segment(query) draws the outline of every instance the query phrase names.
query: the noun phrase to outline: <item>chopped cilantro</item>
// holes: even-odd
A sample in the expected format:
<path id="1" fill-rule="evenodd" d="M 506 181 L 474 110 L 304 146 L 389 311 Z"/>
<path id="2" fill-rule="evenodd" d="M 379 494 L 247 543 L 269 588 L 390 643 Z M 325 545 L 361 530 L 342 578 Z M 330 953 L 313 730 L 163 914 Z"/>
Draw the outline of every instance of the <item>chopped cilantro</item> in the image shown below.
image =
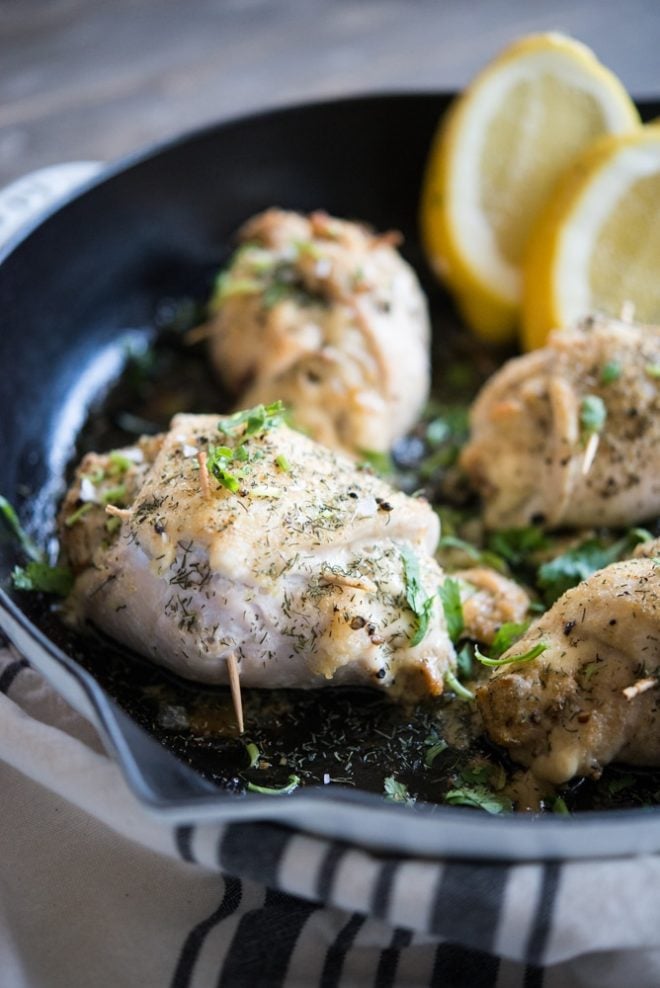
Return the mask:
<path id="1" fill-rule="evenodd" d="M 288 459 L 283 455 L 281 454 L 275 457 L 275 464 L 281 471 L 286 473 L 290 472 L 291 468 Z"/>
<path id="2" fill-rule="evenodd" d="M 444 801 L 451 805 L 461 805 L 479 808 L 491 814 L 496 814 L 512 811 L 513 807 L 512 801 L 503 794 L 495 793 L 485 786 L 481 785 L 473 785 L 453 789 L 445 794 Z"/>
<path id="3" fill-rule="evenodd" d="M 387 776 L 384 781 L 384 793 L 386 798 L 395 802 L 401 802 L 411 806 L 416 801 L 410 795 L 407 788 L 404 784 L 399 782 L 392 776 Z"/>
<path id="4" fill-rule="evenodd" d="M 622 368 L 619 362 L 612 360 L 603 365 L 600 371 L 600 383 L 606 385 L 615 382 L 621 376 Z"/>
<path id="5" fill-rule="evenodd" d="M 260 292 L 262 288 L 261 282 L 254 278 L 238 277 L 230 271 L 224 271 L 219 274 L 215 283 L 213 295 L 211 301 L 211 307 L 213 311 L 220 306 L 228 299 L 237 295 L 256 294 Z"/>
<path id="6" fill-rule="evenodd" d="M 528 526 L 526 527 L 505 529 L 491 534 L 488 540 L 488 548 L 513 566 L 517 566 L 527 562 L 528 558 L 534 551 L 546 548 L 548 544 L 548 540 L 543 531 L 538 526 Z"/>
<path id="7" fill-rule="evenodd" d="M 448 748 L 448 743 L 443 739 L 428 739 L 434 741 L 426 751 L 424 759 L 425 766 L 430 768 L 437 757 Z"/>
<path id="8" fill-rule="evenodd" d="M 252 742 L 245 745 L 246 751 L 250 760 L 248 767 L 250 769 L 257 767 L 260 757 L 260 752 L 258 746 Z"/>
<path id="9" fill-rule="evenodd" d="M 472 644 L 466 642 L 457 653 L 457 671 L 462 678 L 470 678 L 473 674 L 473 668 L 474 650 Z"/>
<path id="10" fill-rule="evenodd" d="M 571 815 L 567 805 L 565 801 L 561 796 L 557 796 L 552 803 L 552 812 L 553 814 L 566 816 Z"/>
<path id="11" fill-rule="evenodd" d="M 579 417 L 581 429 L 586 435 L 590 435 L 600 433 L 604 427 L 607 416 L 607 410 L 604 401 L 599 396 L 590 394 L 584 396 L 581 401 Z"/>
<path id="12" fill-rule="evenodd" d="M 474 694 L 458 680 L 454 673 L 451 670 L 447 670 L 444 675 L 444 681 L 448 688 L 454 692 L 459 698 L 468 701 L 474 700 Z"/>
<path id="13" fill-rule="evenodd" d="M 415 618 L 415 629 L 409 644 L 413 647 L 419 644 L 424 638 L 428 629 L 435 599 L 434 595 L 426 596 L 421 580 L 418 557 L 412 548 L 404 545 L 400 550 L 403 564 L 406 598 L 407 603 Z"/>
<path id="14" fill-rule="evenodd" d="M 292 773 L 288 778 L 288 782 L 284 787 L 276 788 L 261 786 L 251 782 L 247 782 L 247 790 L 251 792 L 268 795 L 287 795 L 294 791 L 300 784 L 300 777 Z"/>
<path id="15" fill-rule="evenodd" d="M 117 505 L 125 499 L 126 495 L 126 488 L 124 484 L 120 484 L 103 492 L 100 500 L 103 505 Z"/>
<path id="16" fill-rule="evenodd" d="M 39 591 L 65 597 L 70 591 L 73 585 L 73 576 L 70 570 L 64 567 L 53 567 L 43 561 L 31 561 L 24 567 L 16 566 L 12 573 L 12 579 L 13 585 L 16 589 L 28 591 Z"/>
<path id="17" fill-rule="evenodd" d="M 64 523 L 66 527 L 72 527 L 90 511 L 91 511 L 94 506 L 93 502 L 86 502 L 65 519 Z"/>
<path id="18" fill-rule="evenodd" d="M 261 404 L 220 419 L 217 425 L 218 430 L 225 435 L 236 437 L 237 431 L 242 425 L 246 426 L 240 437 L 241 444 L 251 437 L 263 433 L 269 429 L 280 425 L 285 412 L 285 405 L 279 400 L 266 405 Z"/>
<path id="19" fill-rule="evenodd" d="M 621 539 L 609 546 L 599 539 L 591 538 L 574 548 L 541 565 L 537 574 L 537 583 L 544 592 L 546 604 L 551 605 L 567 590 L 573 587 L 596 571 L 620 559 L 629 553 L 636 544 L 649 540 L 652 536 L 644 529 L 632 529 Z"/>
<path id="20" fill-rule="evenodd" d="M 475 658 L 482 664 L 490 668 L 494 668 L 506 665 L 513 664 L 524 663 L 535 659 L 547 649 L 548 645 L 542 642 L 539 642 L 526 651 L 520 654 L 501 658 L 493 658 L 483 655 L 477 646 L 475 646 Z"/>
<path id="21" fill-rule="evenodd" d="M 17 539 L 27 556 L 34 560 L 42 560 L 42 553 L 33 541 L 27 534 L 23 528 L 13 507 L 5 497 L 0 494 L 0 513 L 7 527 L 13 536 Z"/>
<path id="22" fill-rule="evenodd" d="M 366 450 L 362 449 L 360 453 L 363 464 L 370 468 L 377 474 L 381 476 L 386 476 L 391 475 L 394 471 L 394 466 L 389 453 L 371 450 Z"/>
<path id="23" fill-rule="evenodd" d="M 497 631 L 490 648 L 491 658 L 498 658 L 514 644 L 525 632 L 529 626 L 529 621 L 524 622 L 504 622 Z"/>
<path id="24" fill-rule="evenodd" d="M 452 642 L 458 641 L 464 629 L 464 621 L 459 581 L 448 576 L 438 590 L 442 605 L 448 634 Z"/>
<path id="25" fill-rule="evenodd" d="M 112 468 L 112 472 L 121 476 L 127 472 L 132 465 L 132 461 L 118 450 L 114 450 L 109 453 L 109 461 Z"/>

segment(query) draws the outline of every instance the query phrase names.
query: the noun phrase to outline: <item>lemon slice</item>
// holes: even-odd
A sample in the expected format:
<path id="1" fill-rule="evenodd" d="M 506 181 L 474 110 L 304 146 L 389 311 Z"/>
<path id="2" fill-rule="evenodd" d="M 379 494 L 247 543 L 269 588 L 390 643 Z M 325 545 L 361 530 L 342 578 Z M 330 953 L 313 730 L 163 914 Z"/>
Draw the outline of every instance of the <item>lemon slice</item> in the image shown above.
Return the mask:
<path id="1" fill-rule="evenodd" d="M 587 145 L 603 134 L 629 131 L 640 123 L 637 111 L 619 80 L 583 45 L 560 34 L 531 35 L 511 45 L 476 77 L 465 93 L 456 100 L 434 139 L 423 185 L 421 209 L 422 238 L 432 267 L 453 291 L 465 320 L 481 337 L 496 343 L 512 338 L 521 301 L 521 264 L 532 225 L 562 172 Z"/>
<path id="2" fill-rule="evenodd" d="M 654 123 L 629 134 L 601 138 L 579 158 L 563 177 L 534 230 L 530 240 L 525 268 L 522 329 L 523 345 L 528 349 L 544 345 L 549 330 L 557 327 L 567 327 L 594 311 L 617 317 L 626 308 L 632 309 L 637 322 L 660 324 L 660 123 Z"/>

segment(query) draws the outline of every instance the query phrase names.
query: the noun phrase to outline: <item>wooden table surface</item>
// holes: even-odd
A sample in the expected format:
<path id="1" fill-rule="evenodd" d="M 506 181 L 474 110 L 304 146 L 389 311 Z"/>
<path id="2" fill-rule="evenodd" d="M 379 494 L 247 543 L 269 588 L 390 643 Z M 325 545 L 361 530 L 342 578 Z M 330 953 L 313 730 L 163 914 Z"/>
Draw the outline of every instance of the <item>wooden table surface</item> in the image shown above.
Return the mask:
<path id="1" fill-rule="evenodd" d="M 256 108 L 362 90 L 455 88 L 463 85 L 489 57 L 514 37 L 532 31 L 556 29 L 569 33 L 590 44 L 635 95 L 660 95 L 660 2 L 654 0 L 382 0 L 41 0 L 0 0 L 0 186 L 34 168 L 64 160 L 96 159 L 108 160 L 191 127 Z"/>

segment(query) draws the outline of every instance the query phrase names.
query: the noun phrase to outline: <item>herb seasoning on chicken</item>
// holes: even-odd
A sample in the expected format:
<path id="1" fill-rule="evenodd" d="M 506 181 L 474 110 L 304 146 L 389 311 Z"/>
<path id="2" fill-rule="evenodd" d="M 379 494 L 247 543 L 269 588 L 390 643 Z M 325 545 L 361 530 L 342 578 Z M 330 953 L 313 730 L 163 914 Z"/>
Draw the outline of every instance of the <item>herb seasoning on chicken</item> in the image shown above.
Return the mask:
<path id="1" fill-rule="evenodd" d="M 505 654 L 489 681 L 477 690 L 477 698 L 487 731 L 495 742 L 508 749 L 514 760 L 530 767 L 536 776 L 559 785 L 578 775 L 599 778 L 603 767 L 614 760 L 641 766 L 660 766 L 660 568 L 658 564 L 660 540 L 639 546 L 634 558 L 607 566 L 564 594 Z M 516 661 L 516 657 L 535 654 L 531 661 Z"/>
<path id="2" fill-rule="evenodd" d="M 554 332 L 547 347 L 510 361 L 485 384 L 471 412 L 471 438 L 462 455 L 461 464 L 484 499 L 484 520 L 488 528 L 503 528 L 537 523 L 547 528 L 632 524 L 658 515 L 660 507 L 660 329 L 597 319 L 587 321 L 579 330 Z"/>
<path id="3" fill-rule="evenodd" d="M 365 470 L 282 424 L 278 402 L 222 419 L 205 415 L 176 415 L 169 432 L 108 456 L 88 455 L 82 462 L 60 514 L 61 550 L 77 576 L 67 607 L 72 619 L 86 620 L 125 644 L 187 677 L 211 683 L 227 683 L 227 660 L 236 657 L 242 685 L 261 687 L 313 687 L 338 684 L 378 686 L 407 701 L 441 693 L 445 676 L 455 667 L 455 653 L 447 633 L 437 589 L 444 577 L 432 555 L 438 539 L 438 519 L 425 501 L 400 494 Z M 106 487 L 113 460 L 123 463 L 121 503 L 107 508 Z"/>
<path id="4" fill-rule="evenodd" d="M 313 212 L 309 217 L 272 208 L 249 221 L 240 231 L 241 244 L 228 270 L 220 276 L 211 305 L 210 342 L 213 364 L 226 385 L 236 393 L 242 406 L 284 399 L 299 427 L 323 444 L 358 456 L 365 451 L 385 452 L 416 422 L 428 395 L 430 378 L 429 352 L 430 330 L 426 301 L 414 272 L 395 250 L 397 234 L 374 235 L 362 226 Z"/>

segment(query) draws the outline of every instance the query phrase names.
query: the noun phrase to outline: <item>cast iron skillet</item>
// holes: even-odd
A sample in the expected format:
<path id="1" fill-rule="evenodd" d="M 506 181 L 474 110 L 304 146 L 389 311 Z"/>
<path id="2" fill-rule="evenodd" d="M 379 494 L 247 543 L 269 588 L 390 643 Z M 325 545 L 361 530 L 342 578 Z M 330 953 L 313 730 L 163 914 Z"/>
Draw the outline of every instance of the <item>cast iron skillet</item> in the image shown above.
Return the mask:
<path id="1" fill-rule="evenodd" d="M 398 228 L 405 233 L 411 260 L 416 257 L 416 204 L 423 164 L 433 131 L 450 98 L 445 95 L 397 94 L 345 99 L 262 114 L 203 130 L 111 168 L 66 203 L 7 246 L 0 257 L 0 491 L 20 508 L 21 518 L 35 536 L 45 541 L 51 529 L 64 468 L 88 404 L 118 372 L 117 337 L 128 329 L 149 324 L 160 299 L 180 293 L 203 294 L 211 273 L 226 256 L 232 232 L 250 215 L 270 205 L 303 210 L 322 208 L 341 216 L 359 216 L 381 229 Z M 30 597 L 11 592 L 9 576 L 18 555 L 10 540 L 0 541 L 0 625 L 19 648 L 81 712 L 98 724 L 134 792 L 152 811 L 171 820 L 272 819 L 363 845 L 383 847 L 403 853 L 517 860 L 609 856 L 660 850 L 660 810 L 586 813 L 574 818 L 491 817 L 455 807 L 396 807 L 373 795 L 337 787 L 299 790 L 286 799 L 251 794 L 243 799 L 217 790 L 148 736 L 101 688 L 91 675 L 33 625 Z M 645 104 L 641 110 L 648 119 L 660 113 L 659 105 Z"/>

